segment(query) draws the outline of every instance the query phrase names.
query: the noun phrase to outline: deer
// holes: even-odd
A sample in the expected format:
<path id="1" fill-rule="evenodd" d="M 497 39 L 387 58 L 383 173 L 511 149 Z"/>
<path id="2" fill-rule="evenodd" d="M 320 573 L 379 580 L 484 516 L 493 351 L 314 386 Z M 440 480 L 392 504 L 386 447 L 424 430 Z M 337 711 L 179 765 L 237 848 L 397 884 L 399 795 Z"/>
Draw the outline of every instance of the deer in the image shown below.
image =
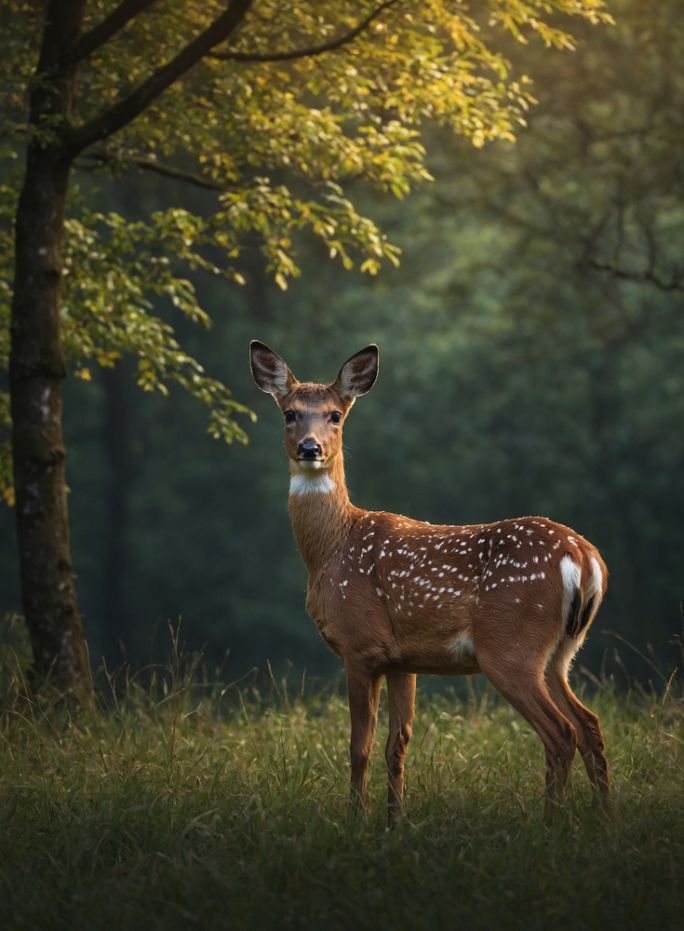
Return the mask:
<path id="1" fill-rule="evenodd" d="M 608 804 L 610 782 L 599 718 L 578 699 L 569 685 L 568 670 L 597 613 L 607 586 L 607 568 L 598 550 L 577 532 L 546 517 L 521 517 L 480 524 L 438 525 L 387 512 L 362 509 L 350 502 L 345 477 L 342 435 L 345 421 L 357 398 L 371 390 L 379 373 L 379 349 L 372 343 L 346 360 L 332 383 L 299 382 L 281 356 L 256 339 L 250 345 L 250 366 L 256 385 L 275 400 L 282 413 L 290 475 L 289 509 L 294 535 L 308 573 L 306 608 L 327 645 L 345 665 L 351 726 L 350 752 L 352 809 L 366 811 L 369 760 L 376 730 L 381 682 L 386 682 L 390 726 L 385 750 L 388 778 L 387 810 L 390 827 L 402 813 L 405 762 L 412 733 L 417 674 L 466 675 L 481 673 L 533 728 L 543 744 L 546 765 L 544 819 L 553 820 L 562 803 L 573 759 L 579 748 L 597 802 Z"/>

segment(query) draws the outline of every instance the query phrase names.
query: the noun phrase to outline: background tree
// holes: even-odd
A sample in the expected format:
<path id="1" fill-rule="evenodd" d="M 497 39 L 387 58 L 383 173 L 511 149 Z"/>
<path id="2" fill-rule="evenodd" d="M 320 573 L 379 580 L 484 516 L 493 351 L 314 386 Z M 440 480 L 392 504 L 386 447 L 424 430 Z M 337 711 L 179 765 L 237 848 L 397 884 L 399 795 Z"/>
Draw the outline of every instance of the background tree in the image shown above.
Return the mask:
<path id="1" fill-rule="evenodd" d="M 346 268 L 362 252 L 361 270 L 375 274 L 383 258 L 396 262 L 396 252 L 372 222 L 358 213 L 341 186 L 359 176 L 400 197 L 427 174 L 419 131 L 429 119 L 467 136 L 477 147 L 489 139 L 510 139 L 531 99 L 523 83 L 512 78 L 508 63 L 489 41 L 489 35 L 538 33 L 548 45 L 569 46 L 570 39 L 553 21 L 558 12 L 596 21 L 604 17 L 599 0 L 493 3 L 475 16 L 459 5 L 391 0 L 378 4 L 340 3 L 323 14 L 318 3 L 300 4 L 286 12 L 268 0 L 194 4 L 172 0 L 124 0 L 120 3 L 50 0 L 40 16 L 31 2 L 6 4 L 2 74 L 7 119 L 5 156 L 15 157 L 18 137 L 25 139 L 25 164 L 16 211 L 9 359 L 14 489 L 23 606 L 33 645 L 35 674 L 50 675 L 61 688 L 87 689 L 87 665 L 70 559 L 62 430 L 62 384 L 68 364 L 89 379 L 88 358 L 110 366 L 126 353 L 137 355 L 138 382 L 146 389 L 164 391 L 175 380 L 211 407 L 211 431 L 229 440 L 245 436 L 234 415 L 247 412 L 180 347 L 169 325 L 152 312 L 151 298 L 166 295 L 191 321 L 209 323 L 192 286 L 180 273 L 181 263 L 241 282 L 237 261 L 245 241 L 257 241 L 279 288 L 299 272 L 292 252 L 297 232 L 309 229 Z M 184 181 L 208 192 L 198 212 L 172 207 L 135 220 L 87 208 L 71 181 L 74 168 L 98 166 L 116 174 L 133 168 Z M 12 177 L 5 180 L 3 213 L 12 215 Z M 30 88 L 28 120 L 22 117 L 25 89 Z"/>

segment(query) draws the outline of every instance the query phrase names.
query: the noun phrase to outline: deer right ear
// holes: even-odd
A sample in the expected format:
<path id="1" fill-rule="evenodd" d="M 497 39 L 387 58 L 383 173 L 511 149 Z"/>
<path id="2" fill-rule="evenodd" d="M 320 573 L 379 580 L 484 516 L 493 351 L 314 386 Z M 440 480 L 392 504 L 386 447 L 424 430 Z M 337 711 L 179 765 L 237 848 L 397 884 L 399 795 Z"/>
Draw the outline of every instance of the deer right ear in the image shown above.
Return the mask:
<path id="1" fill-rule="evenodd" d="M 283 359 L 276 353 L 263 343 L 257 340 L 253 340 L 250 345 L 250 364 L 253 377 L 258 387 L 264 392 L 272 395 L 277 401 L 288 394 L 297 382 L 297 380 Z"/>
<path id="2" fill-rule="evenodd" d="M 371 344 L 346 361 L 332 386 L 343 400 L 353 403 L 356 397 L 365 394 L 371 389 L 377 378 L 379 363 L 379 353 L 377 345 Z"/>

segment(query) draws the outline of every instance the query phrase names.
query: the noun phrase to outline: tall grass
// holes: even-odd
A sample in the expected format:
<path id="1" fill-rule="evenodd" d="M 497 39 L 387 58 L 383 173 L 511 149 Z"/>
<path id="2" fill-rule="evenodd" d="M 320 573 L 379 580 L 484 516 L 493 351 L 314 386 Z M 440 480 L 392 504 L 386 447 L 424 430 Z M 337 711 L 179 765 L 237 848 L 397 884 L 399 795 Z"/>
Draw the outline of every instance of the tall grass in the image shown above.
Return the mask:
<path id="1" fill-rule="evenodd" d="M 564 814 L 550 830 L 542 825 L 543 758 L 538 740 L 520 718 L 486 689 L 473 690 L 465 701 L 451 694 L 421 694 L 408 766 L 406 816 L 396 831 L 385 831 L 385 783 L 381 747 L 377 746 L 371 773 L 370 815 L 365 821 L 348 815 L 348 717 L 344 697 L 333 687 L 311 694 L 273 682 L 269 695 L 243 685 L 197 684 L 197 664 L 176 658 L 169 671 L 151 671 L 145 681 L 123 675 L 104 679 L 105 708 L 80 714 L 46 703 L 11 703 L 0 719 L 0 926 L 7 929 L 344 928 L 680 928 L 684 909 L 684 718 L 678 682 L 671 680 L 666 693 L 617 692 L 606 682 L 590 698 L 602 718 L 614 783 L 614 814 L 608 821 L 593 810 L 587 781 L 578 762 Z"/>

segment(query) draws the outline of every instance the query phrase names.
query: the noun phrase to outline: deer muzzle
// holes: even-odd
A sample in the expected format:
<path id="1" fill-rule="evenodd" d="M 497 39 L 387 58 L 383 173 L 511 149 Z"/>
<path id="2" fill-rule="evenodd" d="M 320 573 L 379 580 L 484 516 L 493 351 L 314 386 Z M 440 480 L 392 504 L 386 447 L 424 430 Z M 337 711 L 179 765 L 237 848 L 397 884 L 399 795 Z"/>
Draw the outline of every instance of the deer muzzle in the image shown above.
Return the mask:
<path id="1" fill-rule="evenodd" d="M 320 460 L 322 455 L 322 449 L 321 447 L 314 438 L 307 438 L 299 444 L 297 450 L 297 457 L 299 461 L 309 461 Z"/>

